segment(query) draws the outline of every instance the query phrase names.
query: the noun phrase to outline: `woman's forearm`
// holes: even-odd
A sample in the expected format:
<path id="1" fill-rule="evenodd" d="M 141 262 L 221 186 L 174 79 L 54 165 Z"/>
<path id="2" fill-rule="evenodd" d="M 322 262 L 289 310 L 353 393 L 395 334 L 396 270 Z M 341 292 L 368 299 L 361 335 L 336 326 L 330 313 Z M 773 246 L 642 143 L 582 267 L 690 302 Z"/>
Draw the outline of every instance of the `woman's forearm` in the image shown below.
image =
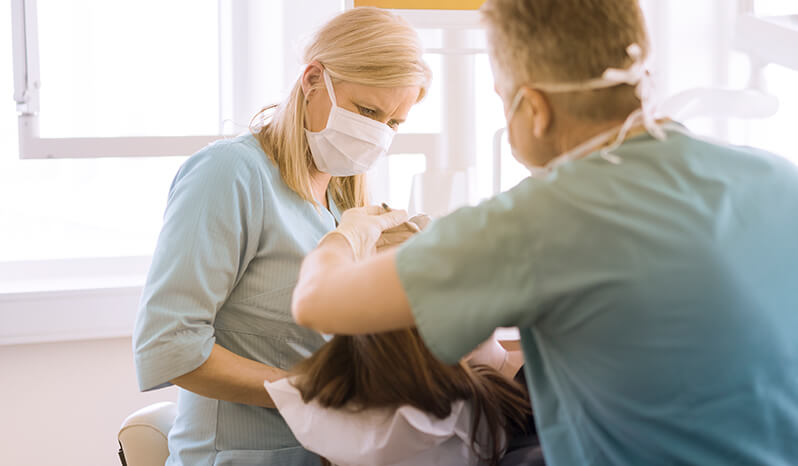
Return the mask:
<path id="1" fill-rule="evenodd" d="M 206 397 L 239 403 L 270 408 L 276 407 L 263 386 L 264 380 L 273 381 L 287 376 L 286 371 L 257 362 L 238 355 L 215 343 L 209 358 L 198 368 L 171 381 L 182 388 Z"/>

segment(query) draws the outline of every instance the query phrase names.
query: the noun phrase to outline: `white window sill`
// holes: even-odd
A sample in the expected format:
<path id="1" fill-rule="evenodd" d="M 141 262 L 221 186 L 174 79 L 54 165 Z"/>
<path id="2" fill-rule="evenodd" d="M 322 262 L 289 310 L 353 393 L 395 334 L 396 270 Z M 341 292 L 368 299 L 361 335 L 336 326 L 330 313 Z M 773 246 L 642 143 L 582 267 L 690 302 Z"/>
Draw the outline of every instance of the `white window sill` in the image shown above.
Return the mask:
<path id="1" fill-rule="evenodd" d="M 141 291 L 150 262 L 150 257 L 129 257 L 125 258 L 85 259 L 0 263 L 0 345 L 9 345 L 131 336 Z"/>
<path id="2" fill-rule="evenodd" d="M 131 337 L 142 288 L 151 261 L 151 257 L 121 257 L 117 258 L 59 260 L 55 261 L 0 262 L 0 346 L 121 337 Z M 517 328 L 503 328 L 496 331 L 497 338 L 507 350 L 518 350 L 519 332 Z"/>

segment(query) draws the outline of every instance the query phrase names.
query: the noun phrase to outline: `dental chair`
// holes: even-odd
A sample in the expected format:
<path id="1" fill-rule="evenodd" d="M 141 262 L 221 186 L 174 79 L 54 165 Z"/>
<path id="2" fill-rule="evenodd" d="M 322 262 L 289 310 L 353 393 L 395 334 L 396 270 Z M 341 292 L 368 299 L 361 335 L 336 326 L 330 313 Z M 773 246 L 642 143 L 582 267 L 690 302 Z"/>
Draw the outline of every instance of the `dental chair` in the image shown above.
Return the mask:
<path id="1" fill-rule="evenodd" d="M 119 448 L 119 456 L 123 466 L 163 466 L 169 454 L 167 443 L 168 433 L 172 426 L 177 413 L 176 402 L 159 402 L 138 410 L 126 418 L 123 422 L 118 433 Z"/>

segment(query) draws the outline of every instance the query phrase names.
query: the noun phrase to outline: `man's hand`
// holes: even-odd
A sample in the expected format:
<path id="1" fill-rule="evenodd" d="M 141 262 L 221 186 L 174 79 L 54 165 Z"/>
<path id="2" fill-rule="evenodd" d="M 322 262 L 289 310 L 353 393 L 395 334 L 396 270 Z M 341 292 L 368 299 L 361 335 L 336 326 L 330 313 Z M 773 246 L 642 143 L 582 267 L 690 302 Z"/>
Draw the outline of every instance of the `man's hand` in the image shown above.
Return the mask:
<path id="1" fill-rule="evenodd" d="M 390 229 L 383 232 L 378 241 L 376 247 L 376 251 L 379 252 L 398 246 L 406 241 L 415 234 L 424 229 L 431 221 L 430 217 L 425 214 L 420 214 L 411 218 L 406 222 L 396 227 Z"/>

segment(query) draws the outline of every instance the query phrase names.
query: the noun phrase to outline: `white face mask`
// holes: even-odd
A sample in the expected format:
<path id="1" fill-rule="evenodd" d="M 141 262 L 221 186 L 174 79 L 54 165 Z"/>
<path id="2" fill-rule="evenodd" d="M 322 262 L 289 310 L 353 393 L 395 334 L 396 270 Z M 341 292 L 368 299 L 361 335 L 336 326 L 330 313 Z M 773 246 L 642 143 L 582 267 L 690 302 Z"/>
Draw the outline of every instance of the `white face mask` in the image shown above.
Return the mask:
<path id="1" fill-rule="evenodd" d="M 349 176 L 364 173 L 376 162 L 379 157 L 386 154 L 396 132 L 387 125 L 337 106 L 335 94 L 329 75 L 324 69 L 323 77 L 328 94 L 332 104 L 326 127 L 318 132 L 305 130 L 312 157 L 319 171 L 335 176 Z"/>

